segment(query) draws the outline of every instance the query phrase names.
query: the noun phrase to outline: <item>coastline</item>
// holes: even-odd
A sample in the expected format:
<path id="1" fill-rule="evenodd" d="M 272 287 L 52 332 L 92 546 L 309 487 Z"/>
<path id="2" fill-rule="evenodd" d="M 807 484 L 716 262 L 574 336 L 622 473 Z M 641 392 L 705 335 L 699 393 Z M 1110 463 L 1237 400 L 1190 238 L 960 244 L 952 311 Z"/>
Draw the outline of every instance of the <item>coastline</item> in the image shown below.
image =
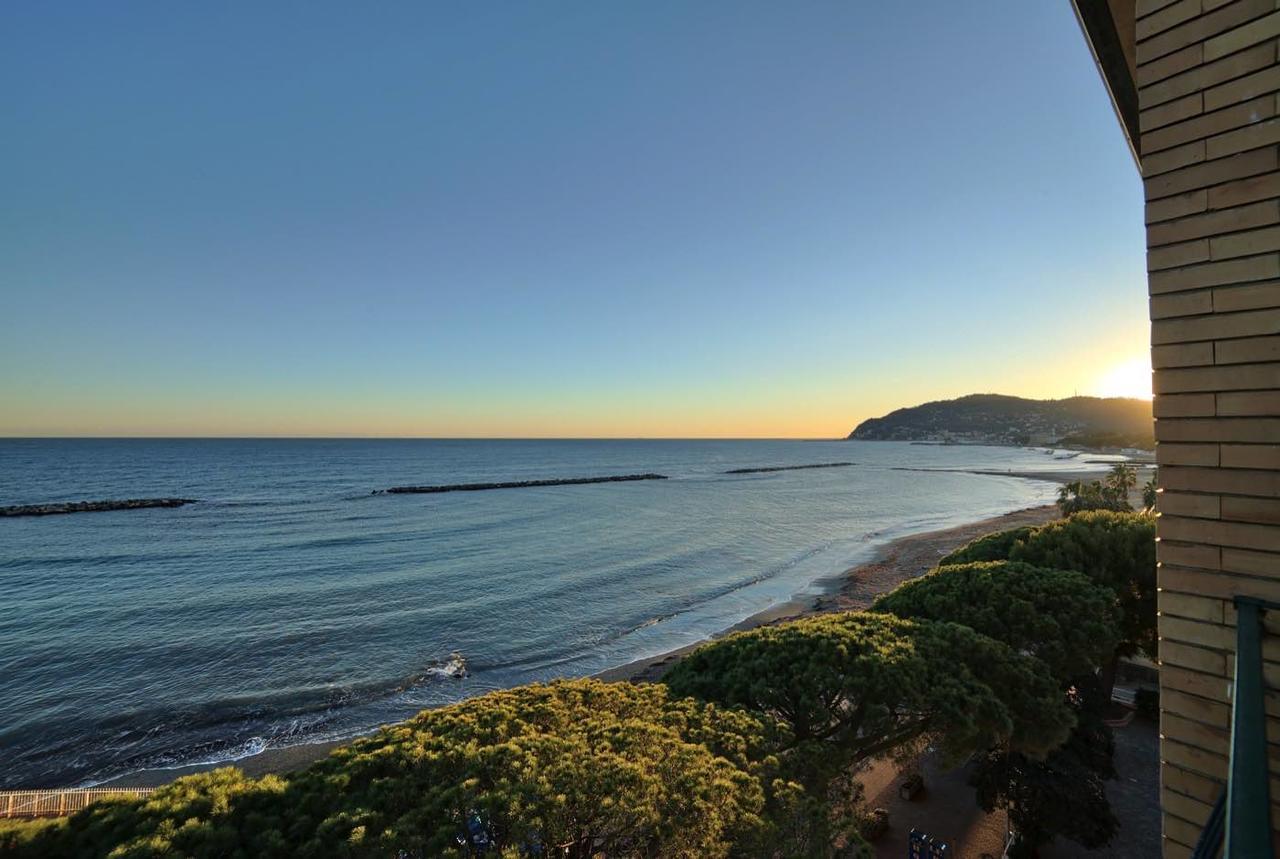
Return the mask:
<path id="1" fill-rule="evenodd" d="M 1059 517 L 1056 505 L 1048 504 L 1024 508 L 970 523 L 899 537 L 881 546 L 872 559 L 814 583 L 822 592 L 775 604 L 700 641 L 677 649 L 637 660 L 591 675 L 607 682 L 656 682 L 684 655 L 705 643 L 738 631 L 828 612 L 867 608 L 877 596 L 930 570 L 942 556 L 978 537 L 991 532 L 1047 522 Z M 99 783 L 94 787 L 158 787 L 184 776 L 232 765 L 251 777 L 294 771 L 326 757 L 332 750 L 357 738 L 351 738 L 268 749 L 245 758 L 162 769 L 139 770 Z M 965 471 L 989 476 L 1016 477 L 1047 482 L 1099 479 L 1106 471 L 1045 471 L 1030 473 Z"/>
<path id="2" fill-rule="evenodd" d="M 702 640 L 590 675 L 608 682 L 656 682 L 682 657 L 705 643 L 735 632 L 827 612 L 850 611 L 869 607 L 878 596 L 932 569 L 940 557 L 985 534 L 1026 525 L 1040 525 L 1059 517 L 1055 504 L 1041 504 L 972 522 L 899 537 L 881 545 L 871 559 L 837 574 L 812 582 L 819 593 L 802 595 L 762 610 Z M 337 747 L 372 733 L 377 729 L 343 739 L 266 749 L 247 757 L 161 769 L 145 769 L 95 783 L 94 787 L 158 787 L 182 777 L 222 767 L 235 767 L 252 777 L 295 771 L 324 758 Z M 1098 480 L 1107 473 L 1100 467 L 1096 470 L 1069 471 L 1041 470 L 1029 472 L 936 469 L 979 475 L 1063 483 L 1073 480 Z M 1145 462 L 1135 462 L 1141 476 L 1148 466 Z"/>
<path id="3" fill-rule="evenodd" d="M 831 584 L 825 593 L 791 600 L 759 612 L 730 627 L 699 642 L 656 656 L 634 661 L 596 674 L 597 678 L 608 681 L 653 682 L 658 680 L 682 657 L 703 644 L 732 633 L 824 613 L 865 609 L 880 595 L 910 579 L 918 577 L 934 567 L 938 559 L 976 538 L 991 532 L 1044 523 L 1059 517 L 1056 505 L 1049 504 L 1030 507 L 958 526 L 899 537 L 883 545 L 871 560 L 848 569 L 838 576 L 825 580 Z"/>
<path id="4" fill-rule="evenodd" d="M 730 634 L 825 612 L 848 612 L 869 607 L 880 596 L 936 567 L 939 559 L 982 535 L 1028 525 L 1041 525 L 1061 517 L 1056 504 L 1039 504 L 972 522 L 899 537 L 881 546 L 871 560 L 849 568 L 837 576 L 814 583 L 827 586 L 823 593 L 807 597 L 794 598 L 770 607 L 700 641 L 600 672 L 594 676 L 606 681 L 653 682 L 659 680 L 681 657 L 702 645 Z M 1076 471 L 997 471 L 962 469 L 901 469 L 905 471 L 941 471 L 1065 484 L 1072 480 L 1099 480 L 1106 477 L 1106 470 Z M 1139 480 L 1152 463 L 1133 462 L 1138 468 Z M 1140 489 L 1136 488 L 1130 494 L 1130 503 L 1140 504 Z"/>

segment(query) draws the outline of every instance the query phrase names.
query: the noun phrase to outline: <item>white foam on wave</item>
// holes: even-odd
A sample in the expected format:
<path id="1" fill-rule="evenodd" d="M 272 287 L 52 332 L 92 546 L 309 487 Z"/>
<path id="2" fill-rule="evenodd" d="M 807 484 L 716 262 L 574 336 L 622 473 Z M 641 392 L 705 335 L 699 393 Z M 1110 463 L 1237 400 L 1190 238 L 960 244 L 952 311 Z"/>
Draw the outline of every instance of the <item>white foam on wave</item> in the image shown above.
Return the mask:
<path id="1" fill-rule="evenodd" d="M 114 772 L 102 778 L 91 777 L 74 786 L 81 789 L 90 788 L 141 772 L 182 770 L 187 768 L 228 764 L 258 755 L 268 750 L 278 750 L 297 746 L 349 740 L 369 733 L 371 727 L 351 727 L 334 730 L 316 730 L 323 717 L 344 706 L 360 702 L 353 699 L 346 699 L 314 715 L 322 717 L 318 720 L 294 719 L 285 727 L 267 736 L 253 736 L 241 742 L 211 753 L 186 757 L 178 753 L 150 758 L 143 765 L 125 772 Z M 455 651 L 445 658 L 433 660 L 418 674 L 412 677 L 395 691 L 402 695 L 427 681 L 462 680 L 470 676 L 467 660 L 461 652 Z"/>
<path id="2" fill-rule="evenodd" d="M 435 662 L 428 666 L 424 673 L 428 675 L 453 679 L 462 679 L 468 676 L 467 662 L 462 653 L 454 651 L 447 659 Z"/>
<path id="3" fill-rule="evenodd" d="M 201 766 L 213 766 L 230 763 L 259 754 L 272 747 L 266 738 L 254 736 L 241 743 L 202 757 L 178 759 L 149 761 L 145 766 L 122 773 L 114 773 L 105 778 L 91 778 L 74 785 L 74 789 L 86 789 L 109 783 L 123 777 L 141 772 L 156 771 L 172 771 Z"/>

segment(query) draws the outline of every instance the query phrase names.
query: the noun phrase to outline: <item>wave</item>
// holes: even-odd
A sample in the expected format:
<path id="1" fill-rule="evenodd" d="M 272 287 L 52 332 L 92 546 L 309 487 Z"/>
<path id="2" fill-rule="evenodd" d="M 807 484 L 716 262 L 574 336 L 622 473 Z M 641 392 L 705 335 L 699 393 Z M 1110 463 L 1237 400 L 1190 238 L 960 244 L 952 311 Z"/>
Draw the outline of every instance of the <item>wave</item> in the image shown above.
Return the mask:
<path id="1" fill-rule="evenodd" d="M 389 542 L 394 542 L 390 533 L 383 532 L 351 534 L 335 537 L 319 537 L 261 546 L 255 550 L 260 553 L 268 554 L 301 549 L 324 548 L 337 548 Z M 405 534 L 400 537 L 401 541 L 412 539 L 413 535 Z"/>
<path id="2" fill-rule="evenodd" d="M 391 700 L 397 696 L 431 685 L 461 681 L 471 675 L 465 656 L 457 651 L 427 662 L 421 670 L 394 680 L 300 690 L 279 694 L 265 700 L 224 701 L 187 709 L 156 708 L 118 713 L 91 726 L 87 735 L 58 731 L 58 720 L 47 720 L 39 725 L 42 732 L 62 734 L 62 740 L 19 755 L 7 765 L 5 789 L 23 789 L 49 778 L 74 779 L 78 787 L 88 787 L 138 772 L 228 763 L 275 749 L 364 735 L 373 725 L 343 725 L 339 717 L 348 708 Z M 15 737 L 0 731 L 0 740 L 7 746 Z M 68 768 L 66 757 L 72 750 L 79 750 Z"/>
<path id="3" fill-rule="evenodd" d="M 158 552 L 77 554 L 46 556 L 20 557 L 0 560 L 0 570 L 18 570 L 48 566 L 87 566 L 91 567 L 191 560 L 203 557 L 201 552 L 167 552 Z"/>
<path id="4" fill-rule="evenodd" d="M 422 671 L 411 676 L 406 684 L 396 691 L 403 691 L 415 687 L 430 679 L 463 679 L 470 675 L 466 660 L 462 653 L 456 651 L 444 660 L 434 660 Z"/>
<path id="5" fill-rule="evenodd" d="M 622 633 L 621 637 L 634 632 L 657 625 L 664 621 L 676 616 L 678 613 L 673 614 L 661 614 L 647 619 L 631 627 Z"/>
<path id="6" fill-rule="evenodd" d="M 697 593 L 679 601 L 668 610 L 651 615 L 620 630 L 603 636 L 592 644 L 594 649 L 619 642 L 636 633 L 688 615 L 738 592 L 774 579 L 828 550 L 832 547 L 833 541 L 824 541 L 779 564 L 775 565 L 755 575 Z M 533 658 L 477 664 L 476 670 L 500 670 L 546 668 L 579 660 L 590 655 L 590 650 L 574 647 L 551 652 L 543 651 Z M 574 586 L 570 585 L 558 590 L 572 591 Z M 717 629 L 707 630 L 708 634 L 720 631 Z"/>

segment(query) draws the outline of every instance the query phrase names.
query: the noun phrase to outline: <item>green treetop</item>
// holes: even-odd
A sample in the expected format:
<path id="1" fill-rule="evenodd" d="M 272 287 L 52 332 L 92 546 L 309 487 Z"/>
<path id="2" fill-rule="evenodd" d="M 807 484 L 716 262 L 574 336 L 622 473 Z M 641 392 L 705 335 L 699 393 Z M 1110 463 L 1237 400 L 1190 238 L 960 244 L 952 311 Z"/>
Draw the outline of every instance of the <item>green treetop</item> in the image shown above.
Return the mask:
<path id="1" fill-rule="evenodd" d="M 1016 528 L 992 533 L 980 537 L 946 555 L 938 563 L 938 567 L 988 561 L 1007 560 L 1014 544 L 1025 539 L 1038 526 L 1024 526 Z"/>
<path id="2" fill-rule="evenodd" d="M 96 803 L 64 823 L 9 842 L 15 855 L 252 857 L 293 856 L 464 856 L 473 852 L 458 839 L 480 839 L 497 856 L 548 854 L 571 857 L 721 857 L 759 838 L 766 793 L 758 772 L 766 762 L 761 721 L 748 715 L 689 700 L 673 700 L 662 685 L 638 686 L 582 680 L 499 691 L 429 712 L 335 751 L 328 759 L 295 775 L 252 780 L 232 768 L 181 779 L 144 799 Z"/>
<path id="3" fill-rule="evenodd" d="M 1129 511 L 1133 508 L 1129 501 L 1129 496 L 1136 485 L 1137 477 L 1137 467 L 1123 463 L 1116 463 L 1104 479 L 1087 482 L 1075 481 L 1064 484 L 1059 490 L 1058 505 L 1064 516 L 1083 511 L 1094 510 Z"/>
<path id="4" fill-rule="evenodd" d="M 1154 517 L 1144 513 L 1101 511 L 1088 511 L 1042 526 L 1012 548 L 1010 559 L 1040 566 L 1082 572 L 1094 582 L 1115 592 L 1121 612 L 1119 655 L 1131 655 L 1139 651 L 1154 654 L 1156 641 L 1156 570 Z"/>
<path id="5" fill-rule="evenodd" d="M 797 781 L 826 777 L 927 735 L 954 759 L 1002 741 L 1034 754 L 1048 751 L 1064 740 L 1073 722 L 1054 678 L 1042 662 L 958 624 L 902 619 L 879 613 L 853 612 L 821 616 L 737 633 L 696 650 L 674 668 L 664 681 L 676 692 L 747 709 L 780 722 L 784 729 L 779 749 L 783 756 L 794 751 L 807 762 Z M 815 761 L 825 761 L 829 772 L 812 772 Z"/>
<path id="6" fill-rule="evenodd" d="M 1148 512 L 1086 511 L 1039 527 L 1014 529 L 983 536 L 943 558 L 939 566 L 983 560 L 1010 560 L 1047 568 L 1082 572 L 1096 585 L 1112 589 L 1121 612 L 1118 653 L 1129 656 L 1139 650 L 1154 654 L 1156 634 L 1156 574 L 1154 517 Z"/>
<path id="7" fill-rule="evenodd" d="M 1108 844 L 1120 826 L 1106 796 L 1105 781 L 1116 776 L 1112 758 L 1116 742 L 1104 720 L 1106 700 L 1094 677 L 1084 677 L 1067 697 L 1077 715 L 1077 725 L 1067 743 L 1042 760 L 995 747 L 977 758 L 970 776 L 979 806 L 989 813 L 1004 808 L 1018 836 L 1008 855 L 1020 857 L 1036 856 L 1038 847 L 1060 836 L 1097 850 Z"/>
<path id="8" fill-rule="evenodd" d="M 907 582 L 875 601 L 871 610 L 887 612 L 901 617 L 956 621 L 1019 651 L 1032 653 L 1043 661 L 1062 685 L 1105 664 L 1117 645 L 1119 616 L 1114 592 L 1096 585 L 1082 573 L 1041 568 L 1018 562 L 998 561 L 940 567 L 926 575 Z"/>

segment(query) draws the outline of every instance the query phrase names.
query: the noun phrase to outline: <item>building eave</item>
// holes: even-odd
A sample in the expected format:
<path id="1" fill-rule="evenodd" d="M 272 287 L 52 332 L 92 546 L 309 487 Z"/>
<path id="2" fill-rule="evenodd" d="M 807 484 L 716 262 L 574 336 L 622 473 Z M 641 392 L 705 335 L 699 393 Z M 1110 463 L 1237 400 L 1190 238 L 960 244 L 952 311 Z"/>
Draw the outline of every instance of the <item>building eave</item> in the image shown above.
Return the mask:
<path id="1" fill-rule="evenodd" d="M 1132 26 L 1134 19 L 1134 0 L 1071 0 L 1076 16 L 1108 93 L 1135 162 L 1140 171 L 1141 140 L 1139 122 L 1138 95 L 1134 72 L 1134 36 Z"/>

